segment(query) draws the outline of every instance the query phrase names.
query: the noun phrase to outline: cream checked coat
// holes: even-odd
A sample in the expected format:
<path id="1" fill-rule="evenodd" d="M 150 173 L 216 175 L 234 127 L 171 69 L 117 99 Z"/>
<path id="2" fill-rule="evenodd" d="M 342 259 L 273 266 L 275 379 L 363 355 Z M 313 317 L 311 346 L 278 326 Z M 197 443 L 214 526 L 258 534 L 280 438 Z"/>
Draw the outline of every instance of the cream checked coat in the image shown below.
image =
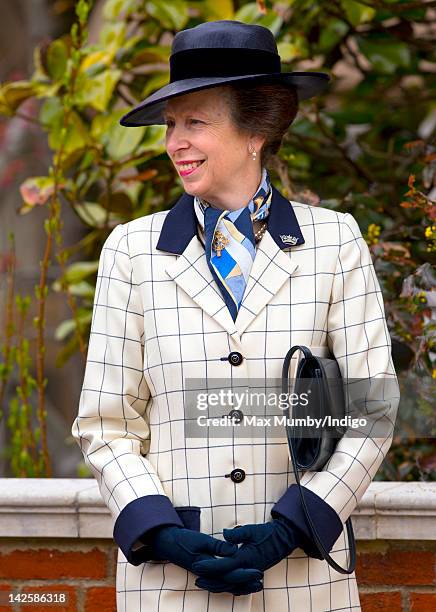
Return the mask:
<path id="1" fill-rule="evenodd" d="M 260 241 L 238 317 L 234 323 L 206 263 L 204 248 L 197 236 L 192 196 L 184 194 L 171 210 L 155 213 L 116 227 L 109 236 L 101 254 L 87 364 L 79 409 L 72 430 L 114 519 L 114 538 L 119 546 L 116 584 L 118 612 L 271 612 L 275 610 L 298 612 L 361 610 L 355 575 L 340 574 L 316 556 L 308 537 L 285 437 L 266 442 L 261 438 L 184 438 L 184 380 L 190 378 L 280 378 L 284 355 L 293 344 L 305 344 L 321 355 L 329 351 L 337 358 L 343 377 L 390 377 L 396 381 L 382 297 L 367 245 L 352 215 L 287 200 L 274 187 L 267 231 Z M 272 511 L 286 515 L 300 532 L 302 545 L 264 574 L 264 591 L 244 596 L 210 593 L 195 586 L 196 576 L 169 562 L 159 562 L 148 558 L 147 532 L 155 526 L 169 524 L 184 526 L 223 539 L 222 530 L 237 525 L 270 521 Z M 348 541 L 343 526 L 375 475 L 393 440 L 389 437 L 342 439 L 322 472 L 304 472 L 302 480 L 312 517 L 334 559 L 344 567 L 348 562 Z M 398 398 L 386 398 L 386 404 L 396 409 Z M 229 354 L 238 353 L 243 357 L 233 363 Z"/>

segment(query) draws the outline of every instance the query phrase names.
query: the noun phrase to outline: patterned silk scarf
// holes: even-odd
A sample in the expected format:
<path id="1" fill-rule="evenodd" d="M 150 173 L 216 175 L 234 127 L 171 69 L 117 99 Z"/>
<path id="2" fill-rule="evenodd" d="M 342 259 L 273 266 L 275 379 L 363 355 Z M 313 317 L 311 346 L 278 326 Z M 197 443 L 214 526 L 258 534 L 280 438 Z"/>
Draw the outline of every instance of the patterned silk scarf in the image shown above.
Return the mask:
<path id="1" fill-rule="evenodd" d="M 264 167 L 260 185 L 254 196 L 246 206 L 233 211 L 224 210 L 214 207 L 198 197 L 194 197 L 194 207 L 199 224 L 203 228 L 205 236 L 205 248 L 207 263 L 215 280 L 219 287 L 233 320 L 237 317 L 256 252 L 253 225 L 253 221 L 265 219 L 269 213 L 272 195 L 270 179 L 267 171 Z"/>

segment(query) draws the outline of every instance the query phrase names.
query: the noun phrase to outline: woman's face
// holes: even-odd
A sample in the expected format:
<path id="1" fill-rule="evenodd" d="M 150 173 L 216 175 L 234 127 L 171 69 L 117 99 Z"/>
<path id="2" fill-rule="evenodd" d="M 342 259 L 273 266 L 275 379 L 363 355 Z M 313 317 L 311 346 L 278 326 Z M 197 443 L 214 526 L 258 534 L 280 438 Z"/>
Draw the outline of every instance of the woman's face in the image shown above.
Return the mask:
<path id="1" fill-rule="evenodd" d="M 227 97 L 221 88 L 214 88 L 187 94 L 168 101 L 164 114 L 167 125 L 166 140 L 166 149 L 182 180 L 185 192 L 198 196 L 214 205 L 229 208 L 236 208 L 227 203 L 234 201 L 238 202 L 237 209 L 246 204 L 235 198 L 235 194 L 239 194 L 254 184 L 253 190 L 257 188 L 261 171 L 260 162 L 260 150 L 263 140 L 239 131 L 231 120 Z M 250 149 L 253 145 L 257 152 L 257 160 L 253 161 Z"/>

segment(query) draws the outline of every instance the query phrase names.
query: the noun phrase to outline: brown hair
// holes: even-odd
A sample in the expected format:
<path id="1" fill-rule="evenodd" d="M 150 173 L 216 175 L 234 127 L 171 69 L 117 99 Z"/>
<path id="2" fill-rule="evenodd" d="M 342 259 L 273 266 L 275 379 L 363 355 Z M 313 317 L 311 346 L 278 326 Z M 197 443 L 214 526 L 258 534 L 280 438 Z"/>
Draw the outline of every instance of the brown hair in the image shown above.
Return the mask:
<path id="1" fill-rule="evenodd" d="M 238 129 L 243 131 L 265 137 L 265 143 L 262 148 L 261 155 L 261 165 L 267 164 L 271 157 L 278 152 L 284 135 L 296 117 L 298 110 L 298 99 L 296 90 L 293 86 L 285 85 L 280 82 L 260 82 L 252 83 L 244 82 L 240 83 L 226 84 L 223 88 L 226 92 L 232 119 Z"/>

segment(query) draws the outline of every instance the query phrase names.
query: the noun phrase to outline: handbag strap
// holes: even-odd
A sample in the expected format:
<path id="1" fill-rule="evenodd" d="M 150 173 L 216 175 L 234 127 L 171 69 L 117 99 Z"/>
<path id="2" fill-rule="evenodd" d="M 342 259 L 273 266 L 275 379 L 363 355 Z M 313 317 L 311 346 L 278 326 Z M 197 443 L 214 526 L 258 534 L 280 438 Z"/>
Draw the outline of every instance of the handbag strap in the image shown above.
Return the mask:
<path id="1" fill-rule="evenodd" d="M 350 574 L 354 572 L 356 564 L 356 547 L 354 534 L 351 520 L 351 516 L 347 519 L 346 523 L 350 554 L 349 568 L 342 568 L 330 555 L 326 549 L 312 520 L 304 498 L 303 490 L 298 473 L 298 464 L 288 430 L 287 431 L 287 436 L 291 459 L 305 517 L 307 522 L 314 542 L 323 559 L 327 561 L 335 570 L 343 574 Z M 312 353 L 309 348 L 303 345 L 294 345 L 287 353 L 284 360 L 282 374 L 282 392 L 288 393 L 288 384 L 289 368 L 292 357 L 297 350 L 301 351 L 306 359 L 316 358 Z M 320 367 L 318 377 L 322 376 Z"/>

